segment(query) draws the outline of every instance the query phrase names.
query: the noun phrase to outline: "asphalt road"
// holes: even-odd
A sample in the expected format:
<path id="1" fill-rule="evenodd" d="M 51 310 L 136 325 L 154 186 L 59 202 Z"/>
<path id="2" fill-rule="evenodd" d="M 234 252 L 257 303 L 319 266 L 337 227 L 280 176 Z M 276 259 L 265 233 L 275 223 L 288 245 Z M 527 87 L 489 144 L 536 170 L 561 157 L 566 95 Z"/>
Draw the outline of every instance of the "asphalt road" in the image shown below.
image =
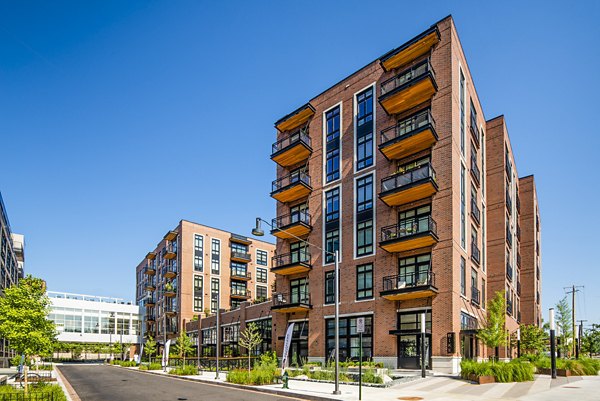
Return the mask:
<path id="1" fill-rule="evenodd" d="M 215 385 L 179 380 L 175 378 L 152 375 L 115 367 L 99 365 L 64 365 L 59 367 L 64 376 L 74 389 L 82 401 L 130 401 L 134 400 L 151 401 L 181 401 L 185 400 L 230 401 L 289 401 L 295 399 L 285 397 Z"/>

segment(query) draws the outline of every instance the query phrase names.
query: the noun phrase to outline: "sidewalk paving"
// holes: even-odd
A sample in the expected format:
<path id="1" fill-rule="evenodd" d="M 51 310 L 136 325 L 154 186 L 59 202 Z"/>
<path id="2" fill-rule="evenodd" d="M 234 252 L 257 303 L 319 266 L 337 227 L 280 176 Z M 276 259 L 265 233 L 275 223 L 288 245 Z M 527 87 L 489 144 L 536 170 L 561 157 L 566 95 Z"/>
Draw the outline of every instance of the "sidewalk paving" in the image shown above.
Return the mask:
<path id="1" fill-rule="evenodd" d="M 560 377 L 553 380 L 548 376 L 536 375 L 535 380 L 531 382 L 511 383 L 498 383 L 482 385 L 473 384 L 450 376 L 438 376 L 416 379 L 410 382 L 400 383 L 388 388 L 370 387 L 362 386 L 362 400 L 367 401 L 396 401 L 404 399 L 441 400 L 501 400 L 538 401 L 542 400 L 561 401 L 596 401 L 600 400 L 600 376 L 570 377 Z M 340 384 L 341 395 L 333 395 L 334 384 L 295 380 L 291 379 L 289 383 L 290 389 L 282 389 L 282 384 L 277 384 L 251 387 L 258 391 L 274 392 L 300 398 L 337 400 L 344 401 L 358 401 L 358 386 Z M 221 372 L 219 379 L 215 378 L 215 372 L 204 372 L 200 375 L 182 377 L 182 378 L 216 384 L 225 384 L 226 373 Z M 153 374 L 167 374 L 161 371 L 149 371 Z"/>

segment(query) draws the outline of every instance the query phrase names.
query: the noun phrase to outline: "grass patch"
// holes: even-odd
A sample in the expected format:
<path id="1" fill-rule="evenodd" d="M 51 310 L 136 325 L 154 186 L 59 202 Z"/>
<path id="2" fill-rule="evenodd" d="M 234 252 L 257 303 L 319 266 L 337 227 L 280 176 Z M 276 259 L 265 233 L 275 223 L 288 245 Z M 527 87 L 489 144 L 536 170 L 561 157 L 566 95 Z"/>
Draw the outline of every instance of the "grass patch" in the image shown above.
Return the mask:
<path id="1" fill-rule="evenodd" d="M 169 371 L 169 374 L 183 376 L 197 375 L 198 371 L 196 367 L 192 365 L 186 365 L 184 366 L 180 366 Z"/>
<path id="2" fill-rule="evenodd" d="M 25 396 L 24 389 L 20 389 L 9 386 L 0 386 L 0 399 L 3 399 L 3 395 L 7 395 L 9 394 L 12 396 L 5 397 L 8 399 L 17 399 L 20 401 L 34 401 L 40 399 L 40 394 L 52 394 L 52 401 L 68 401 L 61 387 L 57 384 L 37 383 L 33 383 L 28 386 L 28 394 Z M 18 394 L 13 397 L 12 394 Z"/>
<path id="3" fill-rule="evenodd" d="M 570 370 L 572 375 L 581 376 L 590 375 L 588 376 L 598 375 L 598 371 L 600 371 L 600 360 L 589 358 L 581 358 L 578 360 L 557 358 L 556 363 L 557 369 L 561 369 Z M 551 358 L 544 356 L 531 361 L 538 368 L 551 369 Z"/>
<path id="4" fill-rule="evenodd" d="M 113 365 L 115 365 L 123 367 L 136 367 L 137 365 L 138 364 L 134 361 L 128 361 L 114 360 L 110 362 Z"/>
<path id="5" fill-rule="evenodd" d="M 514 360 L 506 363 L 502 362 L 478 362 L 470 360 L 463 360 L 461 363 L 461 377 L 468 380 L 471 375 L 478 377 L 485 376 L 493 376 L 496 382 L 500 382 L 504 383 L 509 382 L 517 382 L 530 381 L 534 380 L 534 366 L 530 363 L 519 360 Z"/>

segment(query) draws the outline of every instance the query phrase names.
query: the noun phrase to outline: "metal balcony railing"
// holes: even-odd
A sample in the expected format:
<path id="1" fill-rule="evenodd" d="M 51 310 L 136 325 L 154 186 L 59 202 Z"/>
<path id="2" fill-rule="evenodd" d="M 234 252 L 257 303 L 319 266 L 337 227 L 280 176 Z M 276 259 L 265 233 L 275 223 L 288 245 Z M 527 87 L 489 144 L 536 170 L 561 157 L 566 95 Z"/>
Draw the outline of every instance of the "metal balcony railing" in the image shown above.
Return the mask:
<path id="1" fill-rule="evenodd" d="M 300 250 L 302 251 L 293 252 L 285 254 L 277 255 L 272 258 L 272 268 L 275 268 L 292 264 L 299 263 L 311 264 L 311 256 L 309 250 Z"/>
<path id="2" fill-rule="evenodd" d="M 425 127 L 430 126 L 435 132 L 435 121 L 431 114 L 430 109 L 420 112 L 400 121 L 396 125 L 383 129 L 380 133 L 380 143 L 383 144 L 395 141 L 400 138 L 411 135 L 413 133 L 423 129 Z"/>
<path id="3" fill-rule="evenodd" d="M 471 163 L 470 167 L 471 173 L 474 179 L 477 186 L 479 186 L 481 179 L 481 175 L 480 170 L 477 164 L 477 161 L 475 157 L 471 157 Z"/>
<path id="4" fill-rule="evenodd" d="M 301 291 L 295 291 L 291 293 L 275 293 L 273 296 L 273 306 L 296 305 L 302 304 L 303 305 L 311 305 L 311 298 L 310 294 L 306 289 Z"/>
<path id="5" fill-rule="evenodd" d="M 310 215 L 307 210 L 297 211 L 292 213 L 280 216 L 272 219 L 272 227 L 274 230 L 291 225 L 297 223 L 303 223 L 310 226 Z"/>
<path id="6" fill-rule="evenodd" d="M 404 220 L 401 221 L 397 224 L 384 227 L 381 228 L 381 242 L 408 238 L 414 235 L 426 233 L 430 233 L 437 238 L 437 225 L 431 216 L 422 216 L 422 217 Z"/>
<path id="7" fill-rule="evenodd" d="M 506 276 L 509 281 L 512 281 L 513 277 L 513 267 L 507 261 L 506 266 Z"/>
<path id="8" fill-rule="evenodd" d="M 172 273 L 176 274 L 178 273 L 177 264 L 169 264 L 164 267 L 165 274 L 166 273 Z"/>
<path id="9" fill-rule="evenodd" d="M 479 289 L 475 287 L 471 287 L 471 302 L 476 305 L 480 305 L 480 291 Z"/>
<path id="10" fill-rule="evenodd" d="M 434 170 L 430 163 L 426 163 L 426 164 L 408 171 L 396 174 L 381 180 L 381 189 L 382 193 L 396 190 L 400 190 L 403 188 L 424 180 L 429 179 L 436 181 L 436 175 Z"/>
<path id="11" fill-rule="evenodd" d="M 310 177 L 307 173 L 301 172 L 296 172 L 278 179 L 272 182 L 272 192 L 275 192 L 295 184 L 303 183 L 309 187 L 311 186 L 310 181 Z"/>
<path id="12" fill-rule="evenodd" d="M 430 74 L 435 82 L 435 73 L 428 59 L 423 62 L 401 72 L 395 76 L 381 83 L 381 96 L 393 91 L 396 89 L 408 84 L 417 79 Z"/>
<path id="13" fill-rule="evenodd" d="M 426 271 L 408 273 L 399 275 L 387 276 L 383 278 L 383 291 L 403 290 L 408 288 L 424 286 L 431 286 L 435 287 L 435 274 L 430 270 Z"/>
<path id="14" fill-rule="evenodd" d="M 512 198 L 507 189 L 506 194 L 506 206 L 509 212 L 509 214 L 512 214 Z"/>
<path id="15" fill-rule="evenodd" d="M 471 215 L 478 225 L 480 224 L 481 213 L 476 201 L 473 197 L 471 200 Z"/>
<path id="16" fill-rule="evenodd" d="M 242 297 L 248 299 L 251 297 L 251 291 L 245 288 L 232 287 L 231 290 L 230 295 L 233 296 Z"/>
<path id="17" fill-rule="evenodd" d="M 298 143 L 303 143 L 310 148 L 311 146 L 311 141 L 310 137 L 308 133 L 308 127 L 305 127 L 283 138 L 276 142 L 272 146 L 272 155 L 294 145 Z"/>
<path id="18" fill-rule="evenodd" d="M 241 259 L 246 260 L 251 260 L 251 256 L 249 253 L 245 252 L 236 251 L 232 250 L 231 253 L 231 258 Z"/>
<path id="19" fill-rule="evenodd" d="M 478 266 L 480 263 L 480 250 L 475 242 L 472 242 L 471 245 L 471 258 Z"/>
<path id="20" fill-rule="evenodd" d="M 244 279 L 251 280 L 251 272 L 249 271 L 240 270 L 236 269 L 232 269 L 231 274 L 231 278 L 234 279 L 238 278 L 239 279 Z"/>

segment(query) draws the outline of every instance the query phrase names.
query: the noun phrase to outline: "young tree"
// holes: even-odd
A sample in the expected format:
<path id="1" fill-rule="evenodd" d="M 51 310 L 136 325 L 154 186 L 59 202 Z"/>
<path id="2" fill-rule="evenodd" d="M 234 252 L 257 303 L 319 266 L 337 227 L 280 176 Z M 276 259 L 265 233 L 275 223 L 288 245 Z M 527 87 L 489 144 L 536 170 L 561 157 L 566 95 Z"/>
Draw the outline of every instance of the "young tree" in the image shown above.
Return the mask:
<path id="1" fill-rule="evenodd" d="M 487 304 L 488 314 L 485 324 L 478 332 L 477 337 L 487 346 L 495 349 L 496 358 L 498 358 L 498 347 L 506 344 L 507 340 L 506 332 L 504 328 L 505 324 L 506 302 L 504 294 L 504 291 L 498 291 L 493 298 L 488 300 Z"/>
<path id="2" fill-rule="evenodd" d="M 561 334 L 557 337 L 560 339 L 560 343 L 558 347 L 565 357 L 566 357 L 570 349 L 570 343 L 572 340 L 572 311 L 570 307 L 566 297 L 565 297 L 556 304 L 556 324 Z"/>
<path id="3" fill-rule="evenodd" d="M 595 354 L 600 353 L 600 324 L 592 324 L 592 327 L 584 332 L 582 339 L 582 343 L 581 347 L 583 353 L 589 353 L 590 359 Z"/>
<path id="4" fill-rule="evenodd" d="M 11 346 L 17 353 L 25 356 L 25 360 L 30 360 L 31 356 L 52 354 L 53 346 L 57 334 L 54 323 L 48 319 L 50 301 L 45 292 L 45 281 L 29 276 L 20 280 L 18 284 L 5 289 L 4 297 L 0 298 L 0 335 L 7 339 Z"/>
<path id="5" fill-rule="evenodd" d="M 521 347 L 523 354 L 540 354 L 546 350 L 546 345 L 548 341 L 548 336 L 546 332 L 542 329 L 535 325 L 521 325 L 520 328 L 521 343 Z"/>
<path id="6" fill-rule="evenodd" d="M 176 352 L 179 357 L 183 358 L 183 364 L 185 367 L 186 361 L 186 357 L 193 349 L 193 345 L 191 340 L 185 331 L 182 330 L 178 338 L 174 348 Z"/>
<path id="7" fill-rule="evenodd" d="M 255 347 L 259 345 L 262 341 L 262 337 L 257 325 L 253 321 L 247 325 L 247 327 L 240 334 L 238 344 L 247 349 L 248 353 L 248 372 L 250 372 L 251 364 L 251 354 Z"/>
<path id="8" fill-rule="evenodd" d="M 147 339 L 144 345 L 144 350 L 145 352 L 148 357 L 150 363 L 150 357 L 156 354 L 157 347 L 157 343 L 156 342 L 151 335 L 147 338 Z"/>
<path id="9" fill-rule="evenodd" d="M 114 358 L 113 354 L 121 355 L 123 345 L 118 341 L 116 341 L 116 342 L 112 344 L 111 354 L 112 358 Z"/>

